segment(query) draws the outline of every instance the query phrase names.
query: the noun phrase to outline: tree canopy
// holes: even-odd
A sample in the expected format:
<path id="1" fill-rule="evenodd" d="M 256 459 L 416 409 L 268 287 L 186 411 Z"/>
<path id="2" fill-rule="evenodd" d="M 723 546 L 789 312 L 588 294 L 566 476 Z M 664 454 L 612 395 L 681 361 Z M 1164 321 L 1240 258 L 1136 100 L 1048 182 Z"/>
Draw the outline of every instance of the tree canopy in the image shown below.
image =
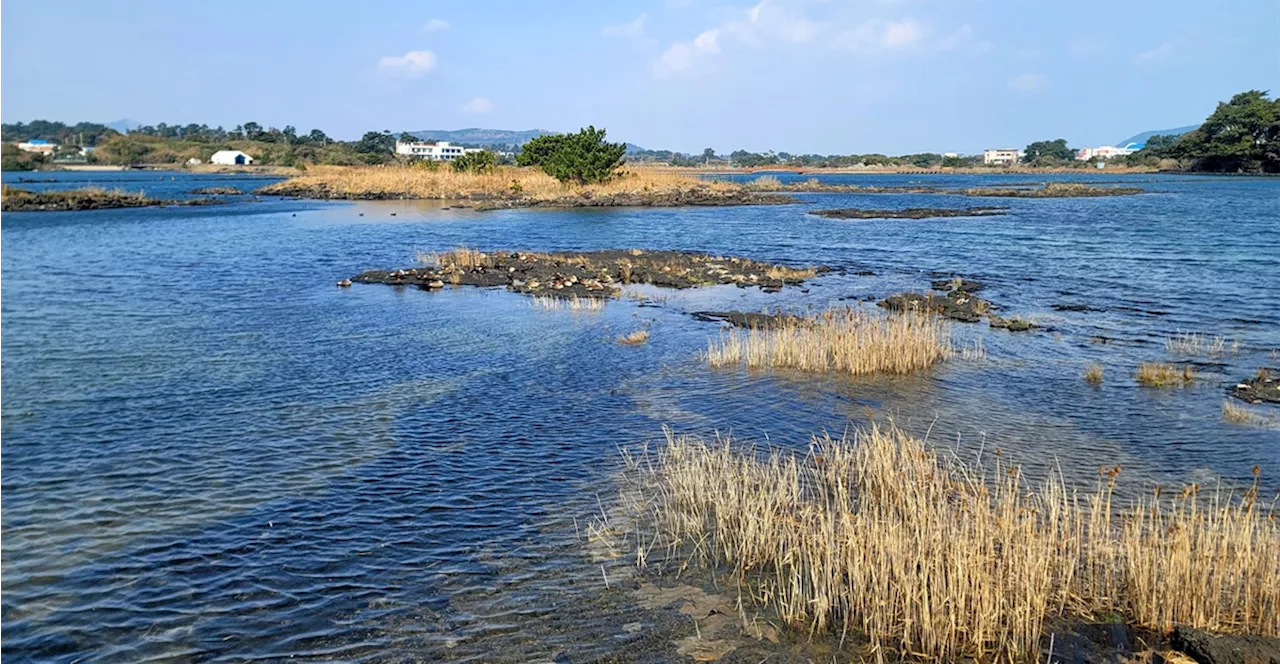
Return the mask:
<path id="1" fill-rule="evenodd" d="M 1038 141 L 1031 143 L 1025 148 L 1023 162 L 1029 164 L 1041 164 L 1053 161 L 1071 162 L 1075 156 L 1075 151 L 1068 147 L 1066 140 L 1060 138 L 1054 140 Z"/>
<path id="2" fill-rule="evenodd" d="M 589 126 L 574 134 L 555 134 L 536 137 L 524 145 L 517 159 L 519 165 L 540 167 L 543 171 L 563 182 L 573 181 L 580 184 L 604 182 L 612 178 L 621 164 L 626 148 L 625 143 L 610 143 L 605 141 L 606 131 Z"/>
<path id="3" fill-rule="evenodd" d="M 1201 127 L 1184 135 L 1175 142 L 1146 146 L 1158 156 L 1191 160 L 1193 169 L 1226 172 L 1258 171 L 1269 172 L 1280 172 L 1280 99 L 1272 100 L 1267 91 L 1251 90 L 1234 95 L 1228 102 L 1220 103 Z"/>

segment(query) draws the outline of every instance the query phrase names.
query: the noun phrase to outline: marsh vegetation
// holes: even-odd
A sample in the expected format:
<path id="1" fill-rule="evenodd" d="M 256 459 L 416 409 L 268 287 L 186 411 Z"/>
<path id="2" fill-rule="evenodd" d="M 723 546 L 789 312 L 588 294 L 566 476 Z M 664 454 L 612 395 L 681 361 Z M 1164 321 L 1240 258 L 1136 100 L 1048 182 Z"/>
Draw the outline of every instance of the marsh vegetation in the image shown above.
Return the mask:
<path id="1" fill-rule="evenodd" d="M 951 342 L 949 324 L 937 316 L 916 313 L 884 314 L 866 312 L 846 307 L 804 317 L 792 316 L 780 318 L 768 327 L 729 330 L 710 340 L 705 356 L 711 367 L 745 367 L 751 369 L 788 369 L 806 372 L 828 372 L 856 375 L 883 373 L 903 374 L 925 369 L 956 354 Z"/>
<path id="2" fill-rule="evenodd" d="M 769 608 L 781 621 L 807 633 L 864 634 L 877 661 L 901 657 L 939 661 L 1030 661 L 1039 657 L 1049 621 L 1061 618 L 1087 621 L 1112 616 L 1161 632 L 1177 625 L 1265 635 L 1280 635 L 1280 528 L 1275 519 L 1275 504 L 1260 499 L 1257 467 L 1252 486 L 1204 491 L 1199 485 L 1122 500 L 1115 496 L 1121 466 L 1101 468 L 1092 491 L 1073 490 L 1056 471 L 1032 479 L 996 452 L 963 464 L 956 453 L 934 451 L 897 427 L 870 425 L 841 438 L 814 437 L 807 453 L 758 449 L 723 438 L 710 442 L 669 432 L 660 452 L 629 460 L 630 477 L 636 482 L 632 503 L 644 528 L 637 531 L 638 560 L 662 571 L 713 570 L 745 603 Z"/>

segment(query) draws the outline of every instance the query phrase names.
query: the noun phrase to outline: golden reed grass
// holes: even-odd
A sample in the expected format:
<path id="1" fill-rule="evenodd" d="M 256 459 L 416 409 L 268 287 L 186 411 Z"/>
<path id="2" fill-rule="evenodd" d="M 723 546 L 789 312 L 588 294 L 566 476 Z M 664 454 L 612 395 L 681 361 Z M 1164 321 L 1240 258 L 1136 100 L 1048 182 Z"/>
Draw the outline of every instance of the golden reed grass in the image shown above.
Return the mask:
<path id="1" fill-rule="evenodd" d="M 650 335 L 648 331 L 643 329 L 639 329 L 618 338 L 618 343 L 625 345 L 637 345 L 646 343 L 648 340 Z"/>
<path id="2" fill-rule="evenodd" d="M 1084 378 L 1086 382 L 1096 385 L 1102 383 L 1104 375 L 1104 368 L 1100 363 L 1094 362 L 1087 366 L 1084 373 Z"/>
<path id="3" fill-rule="evenodd" d="M 767 329 L 730 330 L 709 341 L 705 357 L 712 367 L 744 365 L 749 368 L 783 368 L 809 372 L 833 372 L 861 375 L 876 373 L 902 374 L 926 368 L 953 355 L 949 324 L 933 316 L 913 313 L 884 315 L 845 308 L 829 310 L 807 318 L 787 317 Z"/>
<path id="4" fill-rule="evenodd" d="M 668 433 L 666 444 L 657 454 L 630 460 L 629 468 L 642 493 L 634 504 L 652 532 L 645 536 L 649 549 L 665 546 L 671 559 L 727 570 L 745 599 L 772 609 L 783 622 L 812 632 L 857 630 L 866 635 L 879 661 L 896 657 L 942 661 L 1029 661 L 1038 657 L 1047 620 L 1060 616 L 1088 617 L 1118 612 L 1139 624 L 1166 631 L 1176 625 L 1272 635 L 1280 634 L 1280 528 L 1274 518 L 1275 506 L 1258 502 L 1258 482 L 1238 496 L 1221 490 L 1206 499 L 1195 486 L 1172 496 L 1159 493 L 1123 504 L 1113 494 L 1120 467 L 1100 470 L 1096 489 L 1082 494 L 1053 472 L 1035 486 L 999 456 L 990 471 L 946 460 L 894 426 L 871 426 L 843 438 L 815 437 L 807 454 L 774 450 L 767 454 L 720 439 L 712 443 Z"/>
<path id="5" fill-rule="evenodd" d="M 1194 381 L 1195 375 L 1190 365 L 1185 365 L 1180 368 L 1174 364 L 1155 362 L 1140 362 L 1136 374 L 1137 381 L 1143 386 L 1150 387 L 1163 388 L 1189 384 Z"/>
<path id="6" fill-rule="evenodd" d="M 682 191 L 695 187 L 724 191 L 741 190 L 741 185 L 728 182 L 699 179 L 696 175 L 638 167 L 627 169 L 618 177 L 604 183 L 584 185 L 562 183 L 537 168 L 501 167 L 482 173 L 456 172 L 451 167 L 432 170 L 409 166 L 372 166 L 366 167 L 316 166 L 282 183 L 263 188 L 264 193 L 271 193 L 273 189 L 290 190 L 300 187 L 325 190 L 330 196 L 342 198 L 383 197 L 421 199 L 458 199 L 480 194 L 498 198 L 517 197 L 539 200 L 552 200 L 560 197 L 587 194 L 595 196 L 628 193 L 638 194 Z"/>

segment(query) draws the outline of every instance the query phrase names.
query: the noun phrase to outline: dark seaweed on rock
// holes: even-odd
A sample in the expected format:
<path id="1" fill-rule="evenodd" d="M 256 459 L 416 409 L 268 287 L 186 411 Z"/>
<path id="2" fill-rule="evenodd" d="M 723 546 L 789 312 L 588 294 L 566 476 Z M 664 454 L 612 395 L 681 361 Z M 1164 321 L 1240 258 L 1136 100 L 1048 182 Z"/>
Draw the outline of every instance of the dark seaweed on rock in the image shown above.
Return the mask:
<path id="1" fill-rule="evenodd" d="M 966 279 L 958 277 L 953 277 L 946 279 L 936 279 L 931 282 L 931 287 L 935 290 L 947 292 L 955 290 L 959 290 L 969 293 L 974 293 L 984 289 L 985 284 L 976 280 Z"/>
<path id="2" fill-rule="evenodd" d="M 556 297 L 616 297 L 625 284 L 646 284 L 679 289 L 721 284 L 743 287 L 757 286 L 767 291 L 778 291 L 785 285 L 796 285 L 828 268 L 796 268 L 739 258 L 675 251 L 614 250 L 551 253 L 519 252 L 482 252 L 460 249 L 431 258 L 432 267 L 392 270 L 370 270 L 352 278 L 354 282 L 417 286 L 429 290 L 441 288 L 446 284 L 491 287 L 504 286 L 515 292 Z"/>
<path id="3" fill-rule="evenodd" d="M 1171 644 L 1175 649 L 1189 656 L 1195 661 L 1202 664 L 1280 664 L 1280 638 L 1272 636 L 1223 634 L 1211 632 L 1207 630 L 1180 626 L 1173 633 Z"/>
<path id="4" fill-rule="evenodd" d="M 851 208 L 819 210 L 811 211 L 812 215 L 838 219 L 918 219 L 960 217 L 972 217 L 1005 215 L 1008 211 L 1008 207 L 970 207 L 966 208 L 909 208 L 896 210 Z"/>
<path id="5" fill-rule="evenodd" d="M 1044 198 L 1100 197 L 1134 195 L 1144 193 L 1145 189 L 1134 187 L 1099 187 L 1076 183 L 1048 183 L 1040 188 L 992 187 L 963 189 L 957 192 L 967 196 L 982 197 Z"/>
<path id="6" fill-rule="evenodd" d="M 803 322 L 804 318 L 790 314 L 780 313 L 764 313 L 733 311 L 716 312 L 712 311 L 699 311 L 691 314 L 695 319 L 706 322 L 720 322 L 727 323 L 735 327 L 751 329 L 772 329 L 784 326 L 785 324 Z"/>
<path id="7" fill-rule="evenodd" d="M 990 303 L 962 290 L 954 290 L 944 295 L 929 293 L 906 292 L 891 295 L 876 304 L 879 306 L 893 311 L 906 312 L 932 312 L 947 318 L 963 322 L 977 322 L 990 307 Z"/>
<path id="8" fill-rule="evenodd" d="M 218 204 L 222 201 L 207 198 L 183 200 L 166 200 L 149 198 L 142 194 L 98 189 L 82 189 L 55 191 L 34 192 L 4 186 L 0 209 L 10 212 L 41 211 L 77 211 L 103 209 L 130 208 L 154 206 L 186 206 Z"/>
<path id="9" fill-rule="evenodd" d="M 1238 399 L 1255 404 L 1263 402 L 1280 403 L 1280 370 L 1263 368 L 1251 379 L 1243 380 L 1232 389 L 1231 395 Z"/>

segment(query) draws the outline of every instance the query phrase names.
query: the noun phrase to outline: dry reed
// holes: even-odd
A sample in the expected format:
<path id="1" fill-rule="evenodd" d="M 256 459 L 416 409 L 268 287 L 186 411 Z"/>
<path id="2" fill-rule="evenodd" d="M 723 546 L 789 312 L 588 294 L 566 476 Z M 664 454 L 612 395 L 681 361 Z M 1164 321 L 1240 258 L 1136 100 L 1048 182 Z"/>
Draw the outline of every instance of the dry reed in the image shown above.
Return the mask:
<path id="1" fill-rule="evenodd" d="M 783 368 L 811 372 L 833 372 L 861 375 L 876 373 L 903 374 L 922 369 L 954 355 L 948 323 L 935 317 L 915 313 L 882 315 L 846 308 L 830 310 L 809 318 L 787 317 L 767 329 L 731 330 L 709 341 L 705 359 L 714 367 L 745 365 L 749 368 Z"/>
<path id="2" fill-rule="evenodd" d="M 1138 367 L 1136 377 L 1140 385 L 1148 387 L 1163 388 L 1189 384 L 1194 381 L 1195 375 L 1190 365 L 1185 365 L 1180 369 L 1174 364 L 1155 362 L 1141 362 Z"/>
<path id="3" fill-rule="evenodd" d="M 407 166 L 347 167 L 338 166 L 316 166 L 297 176 L 263 189 L 264 193 L 288 193 L 303 190 L 322 192 L 332 198 L 377 198 L 460 199 L 481 195 L 494 198 L 525 198 L 538 201 L 585 194 L 600 196 L 619 194 L 657 194 L 700 188 L 719 191 L 742 190 L 742 185 L 723 181 L 705 180 L 689 174 L 643 168 L 633 168 L 604 183 L 587 185 L 564 184 L 536 168 L 500 167 L 484 173 L 457 172 L 450 168 L 432 170 Z"/>
<path id="4" fill-rule="evenodd" d="M 1100 363 L 1094 362 L 1087 366 L 1084 373 L 1084 378 L 1086 382 L 1096 385 L 1101 383 L 1103 380 L 1103 367 Z"/>
<path id="5" fill-rule="evenodd" d="M 637 345 L 646 343 L 649 338 L 649 332 L 644 329 L 639 329 L 618 338 L 618 343 L 625 345 Z"/>
<path id="6" fill-rule="evenodd" d="M 1223 336 L 1209 336 L 1201 333 L 1179 332 L 1165 340 L 1165 349 L 1172 354 L 1191 355 L 1202 355 L 1210 357 L 1221 357 L 1228 353 L 1235 354 L 1239 351 L 1239 341 L 1234 341 L 1229 344 Z"/>
<path id="7" fill-rule="evenodd" d="M 557 297 L 540 295 L 531 298 L 532 306 L 539 309 L 548 310 L 567 310 L 575 312 L 602 312 L 607 304 L 605 298 L 571 296 L 573 297 Z"/>
<path id="8" fill-rule="evenodd" d="M 1233 423 L 1246 426 L 1269 427 L 1276 425 L 1276 418 L 1274 414 L 1269 416 L 1255 411 L 1249 407 L 1241 405 L 1229 399 L 1225 399 L 1222 404 L 1222 420 Z"/>
<path id="9" fill-rule="evenodd" d="M 775 450 L 767 455 L 720 438 L 713 444 L 669 433 L 663 450 L 629 465 L 644 497 L 635 503 L 651 529 L 641 548 L 666 547 L 673 562 L 696 563 L 727 571 L 744 598 L 772 609 L 783 622 L 811 632 L 861 630 L 879 660 L 897 656 L 935 660 L 1026 661 L 1038 658 L 1046 619 L 1117 612 L 1147 627 L 1166 630 L 1176 624 L 1271 635 L 1280 634 L 1280 527 L 1258 497 L 1258 482 L 1238 497 L 1222 491 L 1204 500 L 1196 487 L 1173 496 L 1156 495 L 1121 506 L 1113 494 L 1119 467 L 1100 470 L 1096 490 L 1081 495 L 1053 473 L 1035 487 L 1001 457 L 989 472 L 944 459 L 895 427 L 872 426 L 843 439 L 815 438 L 807 455 Z"/>

